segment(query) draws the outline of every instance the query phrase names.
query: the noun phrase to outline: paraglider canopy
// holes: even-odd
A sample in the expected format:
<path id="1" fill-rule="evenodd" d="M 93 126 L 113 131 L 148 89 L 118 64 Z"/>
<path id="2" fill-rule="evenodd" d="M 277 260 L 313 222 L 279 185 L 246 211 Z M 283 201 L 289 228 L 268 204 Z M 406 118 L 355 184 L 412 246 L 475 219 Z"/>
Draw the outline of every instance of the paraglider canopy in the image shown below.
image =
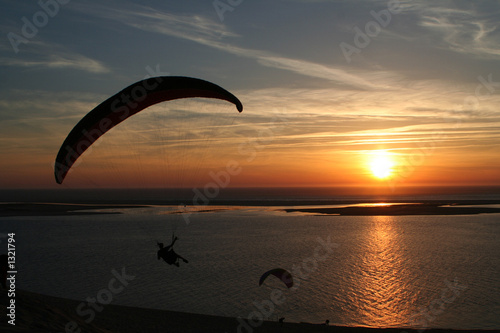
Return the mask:
<path id="1" fill-rule="evenodd" d="M 196 78 L 173 76 L 162 76 L 149 78 L 135 83 L 112 96 L 100 104 L 83 117 L 70 132 L 64 141 L 56 157 L 54 171 L 56 182 L 62 184 L 69 170 L 76 161 L 95 141 L 112 128 L 133 115 L 157 103 L 177 99 L 199 97 L 220 99 L 234 104 L 240 113 L 243 108 L 242 103 L 232 93 L 213 83 Z"/>
<path id="2" fill-rule="evenodd" d="M 279 279 L 290 289 L 293 285 L 293 279 L 291 273 L 284 269 L 280 268 L 276 268 L 268 271 L 264 273 L 261 277 L 259 281 L 259 286 L 261 286 L 267 278 L 269 275 L 273 275 L 277 277 Z"/>

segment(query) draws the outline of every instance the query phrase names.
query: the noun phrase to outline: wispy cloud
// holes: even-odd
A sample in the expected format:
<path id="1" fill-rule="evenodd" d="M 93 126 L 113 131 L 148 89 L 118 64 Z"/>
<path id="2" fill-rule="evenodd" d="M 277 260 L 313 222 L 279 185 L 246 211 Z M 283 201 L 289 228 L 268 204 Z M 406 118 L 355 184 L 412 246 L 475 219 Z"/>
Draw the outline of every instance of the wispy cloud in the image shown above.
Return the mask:
<path id="1" fill-rule="evenodd" d="M 131 8 L 127 8 L 107 10 L 97 10 L 93 8 L 80 8 L 96 15 L 115 20 L 132 27 L 145 31 L 158 33 L 188 40 L 234 55 L 255 60 L 263 66 L 275 68 L 311 77 L 323 79 L 364 90 L 387 88 L 389 84 L 380 79 L 395 80 L 399 79 L 393 74 L 370 72 L 371 77 L 367 78 L 362 74 L 358 75 L 350 68 L 344 68 L 315 63 L 305 60 L 281 56 L 267 51 L 240 47 L 224 41 L 229 37 L 235 38 L 239 35 L 229 30 L 222 24 L 198 15 L 175 15 L 168 13 L 159 12 L 143 6 L 135 6 Z"/>
<path id="2" fill-rule="evenodd" d="M 169 13 L 154 11 L 142 6 L 143 11 L 131 12 L 124 11 L 118 12 L 118 16 L 124 15 L 126 19 L 134 17 L 139 20 L 132 22 L 126 23 L 142 30 L 151 31 L 155 31 L 164 34 L 196 41 L 200 39 L 208 39 L 213 40 L 226 37 L 236 37 L 238 35 L 230 31 L 222 24 L 198 15 L 175 15 Z"/>
<path id="3" fill-rule="evenodd" d="M 72 69 L 90 72 L 93 73 L 106 73 L 110 71 L 104 64 L 96 60 L 69 50 L 62 46 L 57 44 L 52 44 L 32 41 L 31 43 L 26 46 L 26 50 L 21 54 L 15 57 L 5 58 L 0 58 L 0 65 L 9 66 L 39 68 L 64 69 Z"/>
<path id="4" fill-rule="evenodd" d="M 467 8 L 449 8 L 449 6 L 443 6 L 438 2 L 415 2 L 409 9 L 417 14 L 418 18 L 418 24 L 425 28 L 441 41 L 441 47 L 449 49 L 459 53 L 467 54 L 485 58 L 500 58 L 500 24 L 497 19 L 497 15 L 492 15 L 493 12 L 499 12 L 500 8 L 495 4 L 490 8 L 479 9 L 479 4 L 475 4 L 471 2 Z"/>
<path id="5" fill-rule="evenodd" d="M 500 102 L 500 96 L 490 96 L 481 101 L 478 110 L 462 110 L 463 99 L 474 91 L 475 85 L 463 86 L 459 89 L 455 86 L 446 86 L 443 82 L 424 81 L 403 85 L 396 91 L 347 90 L 327 89 L 296 89 L 276 88 L 253 91 L 243 98 L 249 101 L 253 118 L 247 118 L 246 123 L 250 133 L 268 129 L 273 123 L 272 111 L 282 112 L 283 116 L 282 129 L 266 147 L 279 148 L 281 152 L 307 149 L 308 152 L 321 151 L 319 152 L 371 149 L 378 149 L 382 146 L 397 150 L 418 149 L 422 145 L 428 145 L 440 149 L 451 147 L 468 149 L 474 146 L 493 147 L 498 145 L 500 122 L 498 115 L 492 108 Z M 287 101 L 283 105 L 275 101 Z"/>
<path id="6" fill-rule="evenodd" d="M 109 69 L 99 62 L 81 55 L 75 54 L 67 54 L 63 55 L 49 55 L 44 58 L 36 60 L 25 60 L 14 58 L 0 58 L 0 65 L 10 66 L 25 67 L 56 68 L 57 69 L 73 69 L 97 73 L 104 73 L 109 72 Z"/>

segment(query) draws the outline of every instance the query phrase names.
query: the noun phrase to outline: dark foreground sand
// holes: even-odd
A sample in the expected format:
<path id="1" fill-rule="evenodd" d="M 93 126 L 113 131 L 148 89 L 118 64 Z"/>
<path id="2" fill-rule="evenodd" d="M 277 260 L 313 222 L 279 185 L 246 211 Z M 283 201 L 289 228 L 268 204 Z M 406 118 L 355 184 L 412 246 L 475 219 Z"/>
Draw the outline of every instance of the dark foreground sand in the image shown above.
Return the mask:
<path id="1" fill-rule="evenodd" d="M 290 323 L 285 322 L 282 326 L 276 322 L 270 322 L 266 321 L 256 327 L 244 327 L 234 318 L 194 314 L 111 305 L 106 305 L 102 312 L 98 312 L 94 320 L 89 323 L 85 323 L 82 317 L 78 316 L 75 311 L 81 301 L 64 299 L 17 290 L 15 296 L 16 312 L 15 327 L 9 324 L 6 314 L 9 298 L 5 290 L 1 290 L 0 321 L 0 332 L 78 332 L 78 328 L 83 332 L 95 332 L 99 333 L 110 332 L 177 332 L 181 333 L 198 332 L 228 332 L 242 332 L 246 333 L 255 332 L 278 332 L 282 333 L 309 332 L 384 333 L 399 333 L 404 332 L 415 333 L 419 330 L 385 329 L 379 329 L 327 326 L 322 324 Z M 426 333 L 465 332 L 496 332 L 494 331 L 461 331 L 429 329 Z M 67 326 L 70 322 L 75 322 L 73 327 Z"/>

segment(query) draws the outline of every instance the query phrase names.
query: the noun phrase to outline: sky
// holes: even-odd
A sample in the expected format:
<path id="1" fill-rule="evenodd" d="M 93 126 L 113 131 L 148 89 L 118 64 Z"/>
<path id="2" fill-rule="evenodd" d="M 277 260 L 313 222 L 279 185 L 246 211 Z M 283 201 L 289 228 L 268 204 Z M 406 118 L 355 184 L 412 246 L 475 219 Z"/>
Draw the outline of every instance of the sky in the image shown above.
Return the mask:
<path id="1" fill-rule="evenodd" d="M 500 3 L 496 1 L 365 1 L 290 0 L 142 1 L 46 0 L 34 1 L 0 0 L 2 10 L 0 14 L 0 188 L 37 188 L 202 186 L 215 181 L 220 187 L 271 186 L 363 186 L 444 185 L 500 185 L 500 26 Z M 213 82 L 236 94 L 245 108 L 239 115 L 229 103 L 203 100 L 182 100 L 157 104 L 111 130 L 80 158 L 62 185 L 55 184 L 53 169 L 55 156 L 70 129 L 88 112 L 105 99 L 144 77 L 170 75 L 195 77 Z"/>

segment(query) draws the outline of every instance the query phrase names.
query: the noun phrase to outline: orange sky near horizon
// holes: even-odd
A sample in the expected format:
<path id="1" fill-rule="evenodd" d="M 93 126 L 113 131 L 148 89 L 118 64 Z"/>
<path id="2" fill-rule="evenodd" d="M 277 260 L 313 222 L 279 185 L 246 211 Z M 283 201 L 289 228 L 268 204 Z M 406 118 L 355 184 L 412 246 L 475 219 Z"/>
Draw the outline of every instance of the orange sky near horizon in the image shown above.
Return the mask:
<path id="1" fill-rule="evenodd" d="M 201 187 L 220 178 L 225 182 L 225 174 L 230 176 L 226 187 L 299 187 L 352 186 L 378 188 L 414 185 L 431 186 L 439 185 L 448 186 L 483 186 L 500 184 L 500 174 L 494 165 L 487 165 L 491 160 L 491 156 L 486 154 L 480 162 L 484 164 L 481 168 L 477 167 L 478 160 L 459 160 L 457 154 L 440 155 L 436 150 L 426 154 L 417 149 L 415 155 L 392 153 L 393 162 L 390 174 L 384 178 L 379 178 L 374 175 L 371 162 L 379 149 L 374 150 L 317 152 L 294 150 L 279 151 L 276 147 L 263 145 L 251 151 L 245 140 L 224 149 L 214 143 L 204 148 L 204 153 L 190 153 L 188 147 L 176 154 L 161 148 L 158 153 L 132 151 L 130 147 L 118 152 L 116 144 L 122 140 L 111 139 L 95 147 L 93 151 L 84 154 L 70 172 L 62 187 L 69 188 L 120 188 Z M 61 188 L 54 182 L 52 165 L 43 158 L 35 160 L 24 154 L 19 154 L 16 158 L 21 167 L 3 167 L 3 188 Z M 23 173 L 23 178 L 15 177 L 17 173 Z M 7 163 L 1 161 L 0 166 Z"/>
<path id="2" fill-rule="evenodd" d="M 13 46 L 7 37 L 0 41 L 0 157 L 0 188 L 73 188 L 202 187 L 212 179 L 209 172 L 225 172 L 228 163 L 236 164 L 240 171 L 231 177 L 228 187 L 306 187 L 355 186 L 368 188 L 429 185 L 462 186 L 500 185 L 500 71 L 500 32 L 491 14 L 498 11 L 499 4 L 446 3 L 416 1 L 402 7 L 366 46 L 347 56 L 342 45 L 356 43 L 356 28 L 374 20 L 368 13 L 387 9 L 383 2 L 295 1 L 284 7 L 267 5 L 268 15 L 260 16 L 263 3 L 232 13 L 222 22 L 209 3 L 162 2 L 148 5 L 125 1 L 119 5 L 99 2 L 87 7 L 72 2 L 31 40 Z M 240 115 L 230 103 L 193 98 L 157 104 L 130 118 L 107 133 L 82 155 L 61 186 L 54 181 L 54 160 L 65 138 L 78 121 L 97 105 L 125 87 L 146 76 L 178 75 L 200 78 L 214 83 L 236 95 L 245 107 Z M 10 2 L 3 13 L 8 28 L 22 34 L 21 19 L 41 10 L 37 3 Z M 392 162 L 373 162 L 373 155 L 384 150 Z M 311 11 L 311 21 L 295 19 L 305 11 Z M 260 24 L 248 24 L 258 17 Z"/>

